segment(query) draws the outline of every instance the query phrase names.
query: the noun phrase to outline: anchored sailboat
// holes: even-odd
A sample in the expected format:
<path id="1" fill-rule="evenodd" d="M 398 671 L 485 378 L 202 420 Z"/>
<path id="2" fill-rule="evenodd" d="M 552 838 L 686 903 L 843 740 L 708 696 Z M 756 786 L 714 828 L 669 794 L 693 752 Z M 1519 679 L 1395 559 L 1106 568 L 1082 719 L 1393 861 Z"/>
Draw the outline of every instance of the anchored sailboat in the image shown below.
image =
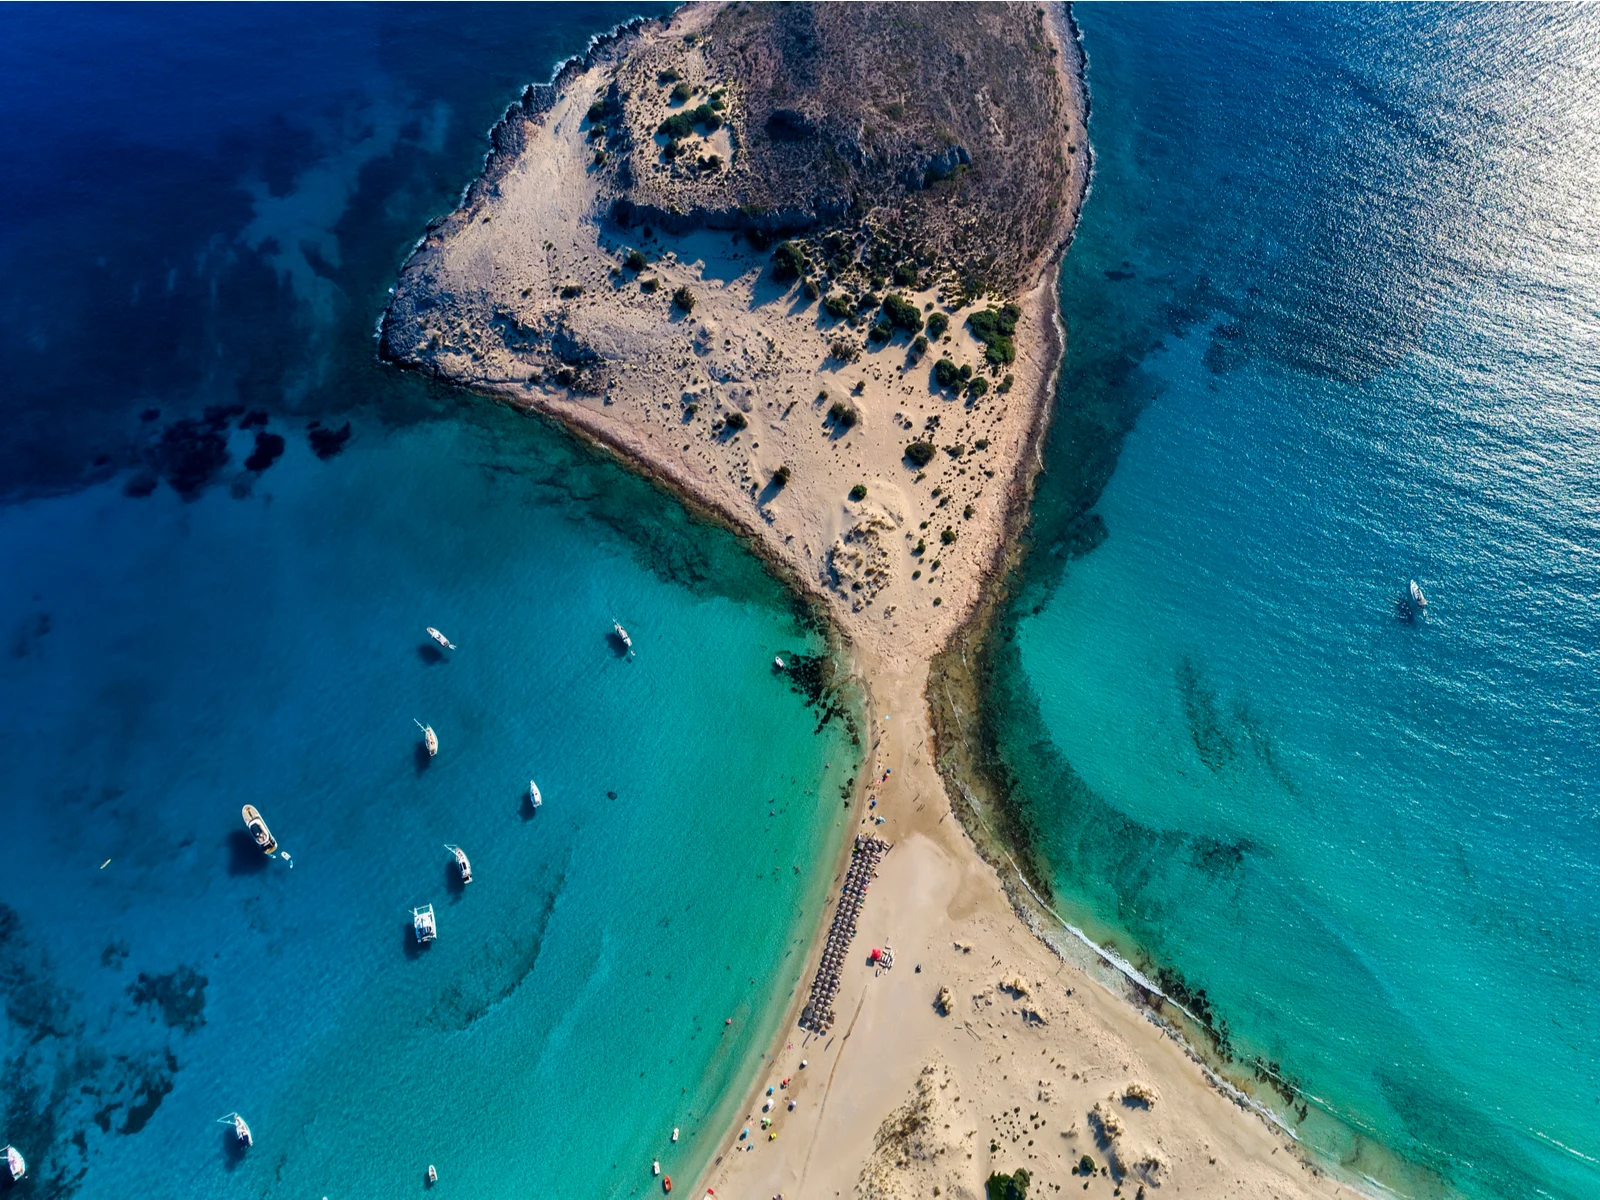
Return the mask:
<path id="1" fill-rule="evenodd" d="M 252 804 L 244 804 L 241 811 L 244 822 L 259 848 L 270 858 L 277 850 L 278 844 L 257 809 Z"/>
<path id="2" fill-rule="evenodd" d="M 613 625 L 614 631 L 617 637 L 623 645 L 625 649 L 631 652 L 632 648 L 632 643 L 631 638 L 627 632 L 618 622 L 614 620 Z"/>
<path id="3" fill-rule="evenodd" d="M 438 752 L 439 745 L 437 736 L 431 725 L 425 725 L 414 717 L 414 722 L 422 732 L 427 752 L 430 758 L 436 756 Z"/>
<path id="4" fill-rule="evenodd" d="M 416 939 L 419 944 L 425 944 L 437 939 L 437 929 L 433 906 L 429 904 L 413 910 L 413 923 Z"/>
<path id="5" fill-rule="evenodd" d="M 232 1126 L 236 1140 L 241 1146 L 248 1147 L 253 1146 L 253 1138 L 250 1128 L 242 1116 L 236 1112 L 232 1112 L 218 1119 L 218 1123 Z"/>
<path id="6" fill-rule="evenodd" d="M 529 794 L 531 805 L 534 809 L 538 809 L 542 803 L 542 797 L 536 782 L 530 779 L 529 784 Z"/>
<path id="7" fill-rule="evenodd" d="M 452 853 L 459 872 L 461 882 L 465 884 L 470 883 L 473 879 L 470 863 L 466 854 L 459 845 L 445 844 L 445 848 Z"/>
<path id="8" fill-rule="evenodd" d="M 12 1183 L 20 1182 L 26 1175 L 27 1165 L 23 1155 L 14 1147 L 8 1144 L 4 1148 L 5 1165 Z"/>

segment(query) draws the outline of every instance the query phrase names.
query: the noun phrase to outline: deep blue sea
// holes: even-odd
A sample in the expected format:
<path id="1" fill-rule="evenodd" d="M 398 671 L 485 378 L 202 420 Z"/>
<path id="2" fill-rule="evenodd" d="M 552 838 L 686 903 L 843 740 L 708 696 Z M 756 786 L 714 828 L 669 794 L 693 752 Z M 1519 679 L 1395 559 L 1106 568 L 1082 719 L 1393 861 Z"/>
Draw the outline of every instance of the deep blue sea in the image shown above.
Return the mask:
<path id="1" fill-rule="evenodd" d="M 420 1192 L 430 1162 L 453 1195 L 628 1197 L 656 1188 L 651 1159 L 687 1183 L 698 1173 L 774 1034 L 844 831 L 841 791 L 856 769 L 849 696 L 816 697 L 771 670 L 774 655 L 823 655 L 824 639 L 735 540 L 545 425 L 377 366 L 371 332 L 396 269 L 429 218 L 452 207 L 506 102 L 634 9 L 602 6 L 298 6 L 18 7 L 0 10 L 0 326 L 7 380 L 0 398 L 0 707 L 12 745 L 0 768 L 0 1134 L 31 1162 L 23 1197 L 238 1196 L 384 1198 Z M 241 804 L 257 804 L 291 859 L 265 860 L 243 836 Z M 439 940 L 419 951 L 410 932 L 412 906 L 433 904 Z M 238 1110 L 257 1144 L 240 1156 L 217 1118 Z M 446 842 L 470 853 L 475 881 L 455 883 Z M 440 755 L 428 761 L 414 718 L 438 730 Z M 633 634 L 632 657 L 606 639 L 614 618 Z M 523 803 L 531 776 L 545 797 L 537 815 Z M 431 624 L 457 643 L 441 652 L 423 632 Z"/>
<path id="2" fill-rule="evenodd" d="M 1089 64 L 1096 175 L 1061 281 L 1069 343 L 1028 557 L 998 639 L 988 717 L 1039 867 L 1062 914 L 1208 1003 L 1244 1079 L 1257 1059 L 1287 1080 L 1300 1134 L 1347 1165 L 1415 1193 L 1443 1185 L 1471 1197 L 1600 1196 L 1600 398 L 1600 16 L 1593 8 L 1513 6 L 1086 6 L 1076 7 Z M 1429 602 L 1407 619 L 1398 602 L 1415 578 Z"/>

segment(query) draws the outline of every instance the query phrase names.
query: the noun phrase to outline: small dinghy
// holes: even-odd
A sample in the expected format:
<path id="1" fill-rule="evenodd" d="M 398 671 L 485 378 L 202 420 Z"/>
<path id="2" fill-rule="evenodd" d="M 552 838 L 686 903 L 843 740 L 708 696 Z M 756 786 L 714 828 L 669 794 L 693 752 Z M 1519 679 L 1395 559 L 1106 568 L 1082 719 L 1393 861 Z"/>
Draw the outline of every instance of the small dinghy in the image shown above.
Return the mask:
<path id="1" fill-rule="evenodd" d="M 437 935 L 436 921 L 432 904 L 413 909 L 413 926 L 416 939 L 419 944 L 427 944 L 436 939 Z"/>
<path id="2" fill-rule="evenodd" d="M 451 852 L 459 872 L 460 880 L 463 885 L 470 883 L 473 879 L 469 858 L 459 845 L 445 844 L 444 848 Z"/>
<path id="3" fill-rule="evenodd" d="M 269 857 L 277 851 L 278 845 L 258 810 L 252 805 L 246 803 L 241 810 L 244 822 L 258 847 Z"/>
<path id="4" fill-rule="evenodd" d="M 437 1182 L 438 1176 L 435 1166 L 429 1163 L 426 1173 L 426 1182 L 431 1185 Z"/>
<path id="5" fill-rule="evenodd" d="M 680 1131 L 678 1127 L 674 1127 L 671 1137 L 671 1141 L 675 1143 L 679 1140 L 679 1135 Z"/>
<path id="6" fill-rule="evenodd" d="M 430 626 L 426 628 L 427 634 L 437 643 L 442 647 L 452 651 L 456 648 L 454 644 L 447 639 L 438 629 Z"/>
<path id="7" fill-rule="evenodd" d="M 654 1160 L 652 1166 L 652 1175 L 661 1175 L 661 1166 L 658 1160 Z"/>
<path id="8" fill-rule="evenodd" d="M 632 651 L 632 643 L 631 638 L 627 632 L 619 623 L 613 620 L 613 628 L 616 636 L 627 651 Z"/>
<path id="9" fill-rule="evenodd" d="M 1409 597 L 1419 610 L 1427 608 L 1427 601 L 1424 594 L 1417 582 L 1414 579 L 1409 582 Z"/>
<path id="10" fill-rule="evenodd" d="M 536 782 L 530 779 L 529 784 L 529 797 L 532 808 L 537 809 L 542 806 L 542 797 Z"/>
<path id="11" fill-rule="evenodd" d="M 232 1126 L 237 1143 L 246 1148 L 253 1146 L 253 1137 L 250 1129 L 244 1118 L 236 1112 L 232 1112 L 218 1119 L 218 1123 Z"/>
<path id="12" fill-rule="evenodd" d="M 439 745 L 437 736 L 431 725 L 425 725 L 414 718 L 414 722 L 422 732 L 427 752 L 430 758 L 437 755 Z"/>
<path id="13" fill-rule="evenodd" d="M 670 1175 L 662 1176 L 662 1185 L 664 1193 L 670 1193 L 672 1189 L 672 1183 Z"/>
<path id="14" fill-rule="evenodd" d="M 774 661 L 774 669 L 779 672 L 782 672 L 786 670 L 786 665 L 781 656 L 775 656 Z"/>
<path id="15" fill-rule="evenodd" d="M 15 1147 L 8 1144 L 4 1148 L 4 1156 L 6 1169 L 12 1183 L 20 1182 L 26 1175 L 27 1165 L 23 1155 Z"/>

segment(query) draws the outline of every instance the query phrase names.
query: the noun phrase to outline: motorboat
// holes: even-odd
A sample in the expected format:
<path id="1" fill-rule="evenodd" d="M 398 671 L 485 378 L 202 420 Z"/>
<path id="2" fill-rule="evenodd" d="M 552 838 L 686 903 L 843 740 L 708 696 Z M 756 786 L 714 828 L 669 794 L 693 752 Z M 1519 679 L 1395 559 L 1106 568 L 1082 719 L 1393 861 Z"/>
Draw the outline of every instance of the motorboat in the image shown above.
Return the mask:
<path id="1" fill-rule="evenodd" d="M 253 1146 L 253 1136 L 249 1127 L 244 1118 L 236 1112 L 232 1112 L 218 1119 L 218 1123 L 232 1126 L 237 1143 L 246 1148 Z"/>
<path id="2" fill-rule="evenodd" d="M 463 885 L 471 882 L 473 877 L 469 860 L 463 849 L 459 845 L 445 844 L 445 848 L 452 853 L 459 872 L 460 880 Z"/>
<path id="3" fill-rule="evenodd" d="M 416 939 L 419 944 L 425 944 L 437 939 L 437 929 L 433 906 L 429 904 L 418 908 L 413 908 L 413 925 Z"/>
<path id="4" fill-rule="evenodd" d="M 439 745 L 437 736 L 431 725 L 425 725 L 414 718 L 414 721 L 422 732 L 427 752 L 430 758 L 436 756 L 438 752 Z"/>
<path id="5" fill-rule="evenodd" d="M 613 625 L 614 631 L 617 637 L 626 649 L 632 651 L 632 643 L 631 638 L 627 632 L 619 623 L 614 620 Z"/>
<path id="6" fill-rule="evenodd" d="M 774 661 L 774 667 L 776 671 L 781 672 L 786 671 L 786 665 L 781 656 L 775 656 Z"/>
<path id="7" fill-rule="evenodd" d="M 542 797 L 536 782 L 530 779 L 529 784 L 529 797 L 532 808 L 537 809 L 542 806 Z"/>
<path id="8" fill-rule="evenodd" d="M 677 1142 L 679 1139 L 679 1135 L 680 1131 L 678 1127 L 674 1127 L 671 1137 L 671 1142 Z"/>
<path id="9" fill-rule="evenodd" d="M 455 645 L 446 638 L 439 629 L 430 626 L 426 628 L 427 634 L 437 643 L 442 647 L 448 650 L 452 650 L 456 649 Z"/>
<path id="10" fill-rule="evenodd" d="M 661 1173 L 661 1166 L 658 1160 L 654 1160 L 652 1166 L 652 1174 L 659 1176 Z"/>
<path id="11" fill-rule="evenodd" d="M 258 847 L 269 857 L 277 851 L 278 844 L 257 809 L 252 804 L 244 804 L 241 811 L 244 822 Z"/>
<path id="12" fill-rule="evenodd" d="M 438 1175 L 435 1167 L 432 1163 L 428 1165 L 426 1173 L 426 1180 L 429 1185 L 436 1183 L 438 1179 Z"/>
<path id="13" fill-rule="evenodd" d="M 1417 582 L 1414 579 L 1409 582 L 1409 595 L 1412 602 L 1416 605 L 1418 609 L 1425 609 L 1427 606 L 1427 601 L 1424 594 Z"/>
<path id="14" fill-rule="evenodd" d="M 23 1155 L 15 1147 L 8 1144 L 3 1149 L 5 1164 L 12 1184 L 21 1181 L 26 1175 L 27 1165 Z"/>

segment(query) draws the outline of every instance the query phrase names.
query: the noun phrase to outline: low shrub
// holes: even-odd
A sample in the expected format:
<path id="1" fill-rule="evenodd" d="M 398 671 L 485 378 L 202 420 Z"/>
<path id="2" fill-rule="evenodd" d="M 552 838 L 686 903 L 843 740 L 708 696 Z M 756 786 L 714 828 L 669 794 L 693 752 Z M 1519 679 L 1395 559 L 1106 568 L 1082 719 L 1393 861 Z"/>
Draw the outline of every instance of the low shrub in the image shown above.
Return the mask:
<path id="1" fill-rule="evenodd" d="M 657 133 L 672 139 L 679 139 L 690 136 L 693 132 L 694 123 L 692 113 L 688 111 L 680 111 L 669 116 L 658 126 Z"/>
<path id="2" fill-rule="evenodd" d="M 832 293 L 823 301 L 823 307 L 827 314 L 836 320 L 843 320 L 853 315 L 855 308 L 855 301 L 845 293 Z"/>
<path id="3" fill-rule="evenodd" d="M 828 412 L 828 418 L 831 423 L 843 429 L 853 428 L 857 423 L 859 418 L 858 412 L 854 406 L 844 401 L 834 401 Z"/>
<path id="4" fill-rule="evenodd" d="M 924 336 L 920 334 L 913 340 L 912 347 L 913 354 L 918 358 L 925 354 L 929 347 L 928 339 Z"/>
<path id="5" fill-rule="evenodd" d="M 561 288 L 559 294 L 562 299 L 572 299 L 581 295 L 584 289 L 581 285 L 566 285 Z"/>
<path id="6" fill-rule="evenodd" d="M 659 278 L 653 277 L 639 280 L 641 290 L 646 293 L 654 293 L 660 288 L 660 282 Z"/>
<path id="7" fill-rule="evenodd" d="M 850 340 L 843 338 L 839 338 L 832 341 L 830 345 L 830 354 L 833 358 L 846 362 L 857 362 L 861 355 L 861 349 Z"/>
<path id="8" fill-rule="evenodd" d="M 851 490 L 849 494 L 849 499 L 858 502 L 864 499 L 867 494 L 867 487 L 863 484 L 857 484 Z"/>
<path id="9" fill-rule="evenodd" d="M 885 344 L 892 338 L 893 328 L 890 324 L 880 321 L 872 326 L 868 332 L 868 340 L 876 344 Z"/>
<path id="10" fill-rule="evenodd" d="M 686 102 L 692 96 L 692 87 L 685 81 L 680 81 L 675 84 L 670 94 L 672 101 L 680 103 Z"/>
<path id="11" fill-rule="evenodd" d="M 925 325 L 920 310 L 897 294 L 891 293 L 883 300 L 883 311 L 891 324 L 912 334 L 920 333 Z"/>
<path id="12" fill-rule="evenodd" d="M 658 73 L 658 84 L 663 85 L 671 83 L 675 83 L 681 79 L 680 73 L 674 68 L 668 68 Z"/>
<path id="13" fill-rule="evenodd" d="M 592 124 L 596 124 L 606 120 L 608 113 L 608 106 L 603 98 L 597 98 L 590 106 L 586 114 L 586 118 Z"/>
<path id="14" fill-rule="evenodd" d="M 791 477 L 791 471 L 789 466 L 786 464 L 780 466 L 774 473 L 772 477 L 772 484 L 779 489 L 786 487 Z"/>
<path id="15" fill-rule="evenodd" d="M 937 340 L 945 334 L 949 326 L 949 316 L 942 312 L 935 312 L 928 316 L 926 320 L 927 333 L 930 338 Z"/>
<path id="16" fill-rule="evenodd" d="M 1020 1168 L 1011 1174 L 993 1172 L 985 1183 L 986 1200 L 1026 1200 L 1031 1177 L 1027 1170 Z"/>
<path id="17" fill-rule="evenodd" d="M 637 272 L 644 270 L 647 265 L 647 260 L 642 252 L 635 248 L 629 250 L 624 260 L 624 265 L 630 270 Z"/>
<path id="18" fill-rule="evenodd" d="M 967 387 L 967 394 L 974 400 L 979 399 L 989 391 L 989 384 L 986 378 L 980 376 L 970 380 Z"/>
<path id="19" fill-rule="evenodd" d="M 957 540 L 957 535 L 953 528 L 947 527 L 941 532 L 940 538 L 942 543 L 947 545 L 952 544 Z"/>
<path id="20" fill-rule="evenodd" d="M 954 362 L 948 358 L 942 358 L 935 363 L 934 370 L 935 380 L 940 388 L 955 388 L 960 380 L 959 371 Z"/>
<path id="21" fill-rule="evenodd" d="M 735 431 L 744 430 L 748 425 L 747 417 L 741 412 L 736 410 L 727 414 L 723 421 L 726 427 Z"/>
<path id="22" fill-rule="evenodd" d="M 917 270 L 913 264 L 903 263 L 895 267 L 893 274 L 893 280 L 898 286 L 915 288 L 918 278 Z"/>
<path id="23" fill-rule="evenodd" d="M 692 312 L 696 301 L 696 295 L 685 285 L 675 290 L 672 298 L 674 306 L 686 313 Z"/>
<path id="24" fill-rule="evenodd" d="M 803 245 L 786 239 L 775 247 L 772 257 L 772 273 L 774 278 L 781 282 L 791 282 L 804 274 L 809 264 L 808 258 Z"/>
<path id="25" fill-rule="evenodd" d="M 986 360 L 994 365 L 1009 364 L 1015 360 L 1015 349 L 1012 337 L 1021 314 L 1019 306 L 1009 303 L 998 309 L 992 308 L 969 314 L 966 321 L 967 326 L 984 346 Z"/>
<path id="26" fill-rule="evenodd" d="M 933 459 L 936 452 L 935 448 L 931 443 L 919 441 L 910 444 L 906 447 L 905 458 L 919 468 L 926 467 Z"/>

